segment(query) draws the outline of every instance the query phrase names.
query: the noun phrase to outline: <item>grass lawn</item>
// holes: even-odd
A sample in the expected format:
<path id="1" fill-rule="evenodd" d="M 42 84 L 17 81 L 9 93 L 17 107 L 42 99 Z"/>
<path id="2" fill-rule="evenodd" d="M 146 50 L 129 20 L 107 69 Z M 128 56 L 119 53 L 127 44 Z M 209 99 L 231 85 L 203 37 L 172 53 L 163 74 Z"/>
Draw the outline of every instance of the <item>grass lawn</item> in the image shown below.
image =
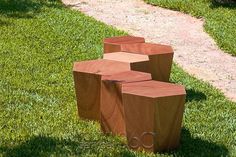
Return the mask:
<path id="1" fill-rule="evenodd" d="M 227 52 L 228 53 L 234 56 L 236 56 L 236 3 L 234 4 L 221 4 L 217 3 L 213 0 L 143 0 L 151 4 L 171 9 L 176 10 L 187 13 L 200 18 L 201 17 L 205 19 L 205 31 L 211 35 L 215 40 L 220 48 Z"/>
<path id="2" fill-rule="evenodd" d="M 78 118 L 73 84 L 72 69 L 73 62 L 77 61 L 100 58 L 102 51 L 102 38 L 107 37 L 126 34 L 125 32 L 119 31 L 80 13 L 69 9 L 63 6 L 60 2 L 56 2 L 52 0 L 0 0 L 0 156 L 32 156 L 36 157 L 41 156 L 131 156 L 156 156 L 153 154 L 147 154 L 140 152 L 134 152 L 129 150 L 124 143 L 125 141 L 119 137 L 105 136 L 101 134 L 98 123 L 94 122 L 83 121 Z M 178 83 L 185 84 L 187 91 L 187 98 L 181 142 L 181 146 L 178 150 L 162 154 L 155 154 L 158 156 L 236 156 L 236 104 L 229 101 L 217 90 L 209 85 L 190 76 L 175 64 L 172 71 L 171 81 Z"/>

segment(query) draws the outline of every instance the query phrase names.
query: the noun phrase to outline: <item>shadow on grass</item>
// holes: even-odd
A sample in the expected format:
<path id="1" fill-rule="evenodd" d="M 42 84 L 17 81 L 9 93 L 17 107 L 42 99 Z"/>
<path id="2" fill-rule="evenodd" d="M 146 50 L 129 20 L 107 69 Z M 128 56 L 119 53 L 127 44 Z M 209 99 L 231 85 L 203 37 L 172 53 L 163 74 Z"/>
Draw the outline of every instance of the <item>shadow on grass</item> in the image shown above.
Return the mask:
<path id="1" fill-rule="evenodd" d="M 8 157 L 13 157 L 11 156 L 20 157 L 25 157 L 29 156 L 40 157 L 53 155 L 58 156 L 79 156 L 87 154 L 93 154 L 93 155 L 101 153 L 101 151 L 109 154 L 111 149 L 121 149 L 123 149 L 119 151 L 115 151 L 115 156 L 125 156 L 132 157 L 136 155 L 128 151 L 125 147 L 119 147 L 123 145 L 119 143 L 113 142 L 107 142 L 102 140 L 94 141 L 83 141 L 80 135 L 72 141 L 71 140 L 59 139 L 43 136 L 35 136 L 29 140 L 17 146 L 13 147 L 12 146 L 6 147 L 0 147 L 0 152 L 3 156 Z M 193 156 L 206 156 L 223 157 L 228 155 L 228 151 L 226 147 L 218 145 L 214 143 L 197 138 L 193 138 L 190 133 L 187 129 L 183 129 L 182 132 L 181 144 L 180 148 L 172 152 L 164 153 L 171 155 L 184 157 Z M 102 145 L 106 147 L 103 148 L 101 147 Z M 97 147 L 100 147 L 98 150 Z"/>
<path id="2" fill-rule="evenodd" d="M 235 9 L 236 7 L 236 0 L 212 0 L 210 7 L 211 9 L 212 7 L 212 9 L 221 7 L 231 9 Z"/>
<path id="3" fill-rule="evenodd" d="M 43 6 L 52 7 L 61 7 L 59 0 L 0 0 L 0 14 L 5 16 L 17 18 L 33 18 L 36 14 L 40 12 Z"/>
<path id="4" fill-rule="evenodd" d="M 78 156 L 92 154 L 98 154 L 106 148 L 114 147 L 115 148 L 123 145 L 116 142 L 108 142 L 103 140 L 91 141 L 84 141 L 82 137 L 80 136 L 75 137 L 73 140 L 65 139 L 60 139 L 51 137 L 43 136 L 36 136 L 32 137 L 27 141 L 21 144 L 14 147 L 10 146 L 4 146 L 0 147 L 0 154 L 1 154 L 5 157 L 41 157 L 54 155 L 55 156 Z M 125 148 L 124 151 L 128 151 Z"/>
<path id="5" fill-rule="evenodd" d="M 0 19 L 0 28 L 2 26 L 6 26 L 10 25 L 10 23 L 6 21 Z"/>
<path id="6" fill-rule="evenodd" d="M 49 156 L 50 154 L 61 153 L 61 155 L 70 153 L 63 149 L 63 146 L 67 146 L 68 147 L 72 150 L 74 151 L 78 150 L 75 148 L 78 147 L 79 144 L 75 142 L 63 140 L 59 140 L 54 138 L 42 136 L 36 136 L 34 137 L 33 137 L 29 140 L 17 146 L 13 147 L 0 147 L 0 152 L 4 154 L 4 156 L 9 157 L 15 156 L 16 157 L 33 156 L 31 157 Z M 79 156 L 79 154 L 81 153 L 77 152 Z"/>
<path id="7" fill-rule="evenodd" d="M 194 89 L 187 89 L 186 92 L 187 93 L 186 100 L 188 102 L 195 101 L 199 101 L 206 100 L 207 99 L 206 95 L 202 92 L 193 90 Z"/>
<path id="8" fill-rule="evenodd" d="M 176 150 L 172 152 L 166 153 L 170 155 L 173 154 L 175 155 L 173 156 L 186 157 L 199 157 L 206 156 L 223 157 L 228 156 L 228 150 L 225 146 L 221 145 L 219 145 L 215 143 L 197 138 L 192 137 L 189 131 L 185 128 L 182 129 L 181 139 L 181 143 L 180 147 Z"/>

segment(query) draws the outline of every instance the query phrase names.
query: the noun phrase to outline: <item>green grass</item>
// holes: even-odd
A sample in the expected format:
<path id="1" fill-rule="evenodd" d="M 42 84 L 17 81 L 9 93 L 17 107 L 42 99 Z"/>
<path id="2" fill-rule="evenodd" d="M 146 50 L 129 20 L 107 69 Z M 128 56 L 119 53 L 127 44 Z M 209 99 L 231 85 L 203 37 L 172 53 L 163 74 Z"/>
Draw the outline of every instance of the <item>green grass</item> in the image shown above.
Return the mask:
<path id="1" fill-rule="evenodd" d="M 167 8 L 180 11 L 186 13 L 187 13 L 200 18 L 204 18 L 205 22 L 204 27 L 206 32 L 210 34 L 217 43 L 219 47 L 225 51 L 226 52 L 234 56 L 236 56 L 236 3 L 232 4 L 220 4 L 216 2 L 213 0 L 143 0 L 151 4 L 156 5 Z"/>
<path id="2" fill-rule="evenodd" d="M 45 0 L 38 1 L 0 0 L 0 100 L 0 156 L 81 156 L 155 156 L 154 154 L 150 154 L 130 151 L 124 143 L 125 141 L 119 137 L 105 136 L 101 134 L 98 123 L 94 122 L 83 121 L 78 118 L 73 84 L 72 69 L 73 62 L 82 60 L 95 59 L 100 57 L 102 53 L 102 38 L 107 37 L 126 34 L 123 31 L 119 31 L 80 13 L 69 9 L 62 6 L 60 2 Z M 181 147 L 175 151 L 155 155 L 157 156 L 236 156 L 236 104 L 229 101 L 217 90 L 209 85 L 190 76 L 177 66 L 174 65 L 171 78 L 173 82 L 184 84 L 187 90 L 187 98 L 181 142 Z"/>

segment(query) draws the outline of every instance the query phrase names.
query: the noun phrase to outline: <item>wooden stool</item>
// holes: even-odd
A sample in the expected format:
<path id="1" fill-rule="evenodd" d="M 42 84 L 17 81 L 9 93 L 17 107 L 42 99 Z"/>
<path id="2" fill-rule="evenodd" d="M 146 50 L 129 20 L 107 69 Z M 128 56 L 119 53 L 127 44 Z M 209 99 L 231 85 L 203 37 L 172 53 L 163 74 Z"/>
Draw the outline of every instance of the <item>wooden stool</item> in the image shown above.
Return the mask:
<path id="1" fill-rule="evenodd" d="M 138 54 L 134 54 L 125 52 L 114 52 L 112 53 L 108 53 L 103 55 L 103 59 L 111 60 L 116 61 L 123 62 L 129 64 L 130 64 L 130 69 L 134 71 L 147 72 L 149 72 L 148 67 L 149 63 L 149 59 L 147 55 Z"/>
<path id="2" fill-rule="evenodd" d="M 124 107 L 122 101 L 122 93 L 121 93 L 123 85 L 132 82 L 136 82 L 140 81 L 151 80 L 151 75 L 147 73 L 145 73 L 134 71 L 126 71 L 128 72 L 124 72 L 112 75 L 106 76 L 103 77 L 103 79 L 101 87 L 101 122 L 101 128 L 104 133 L 111 133 L 114 135 L 126 135 L 125 125 L 124 120 Z"/>
<path id="3" fill-rule="evenodd" d="M 77 101 L 78 111 L 80 117 L 84 119 L 95 120 L 100 120 L 100 96 L 101 84 L 102 76 L 109 75 L 126 71 L 130 70 L 130 64 L 114 61 L 107 60 L 103 60 L 99 59 L 101 60 L 94 60 L 79 62 L 74 63 L 73 71 Z"/>
<path id="4" fill-rule="evenodd" d="M 181 128 L 181 124 L 183 115 L 185 99 L 186 92 L 183 86 L 174 84 L 156 81 L 145 81 L 143 82 L 138 82 L 126 84 L 123 85 L 122 93 L 123 102 L 124 106 L 125 120 L 127 135 L 128 143 L 130 148 L 137 149 L 142 149 L 154 152 L 173 149 L 178 147 L 180 138 Z"/>
<path id="5" fill-rule="evenodd" d="M 145 39 L 141 37 L 127 36 L 119 36 L 121 37 L 117 37 L 105 38 L 104 41 L 104 53 L 106 53 L 117 52 L 122 51 L 122 46 L 123 44 L 134 43 L 144 43 L 145 41 Z"/>
<path id="6" fill-rule="evenodd" d="M 151 73 L 153 80 L 168 82 L 169 82 L 169 78 L 170 76 L 172 63 L 173 57 L 174 52 L 171 46 L 158 44 L 146 43 L 130 43 L 128 44 L 123 44 L 122 47 L 122 51 L 131 53 L 135 53 L 140 54 L 147 55 L 149 59 L 149 63 L 148 67 L 149 71 L 147 72 Z"/>

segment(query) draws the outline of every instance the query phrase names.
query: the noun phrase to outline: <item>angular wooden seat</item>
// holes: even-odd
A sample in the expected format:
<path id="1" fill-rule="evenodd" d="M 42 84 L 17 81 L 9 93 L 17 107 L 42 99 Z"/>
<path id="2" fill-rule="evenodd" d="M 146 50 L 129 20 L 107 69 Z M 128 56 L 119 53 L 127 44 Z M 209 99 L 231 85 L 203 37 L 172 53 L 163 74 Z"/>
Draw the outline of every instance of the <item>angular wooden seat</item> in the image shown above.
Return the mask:
<path id="1" fill-rule="evenodd" d="M 105 60 L 102 59 L 98 60 L 94 60 L 78 62 L 74 63 L 73 72 L 77 102 L 79 116 L 84 119 L 95 120 L 100 120 L 100 99 L 101 81 L 103 76 L 109 75 L 126 71 L 130 70 L 130 65 L 126 63 L 108 60 Z"/>
<path id="2" fill-rule="evenodd" d="M 171 74 L 171 69 L 173 58 L 173 54 L 174 54 L 173 50 L 171 46 L 158 44 L 148 43 L 131 43 L 127 44 L 123 44 L 122 47 L 122 51 L 132 53 L 147 55 L 149 59 L 149 63 L 148 68 L 150 71 L 148 72 L 152 74 L 153 81 L 154 80 L 168 82 L 169 82 L 170 72 Z"/>
<path id="3" fill-rule="evenodd" d="M 128 72 L 124 72 L 112 75 L 106 76 L 103 77 L 101 88 L 101 124 L 101 128 L 104 133 L 111 133 L 114 135 L 126 135 L 124 119 L 124 107 L 122 101 L 122 93 L 121 93 L 123 85 L 132 82 L 136 82 L 140 81 L 151 80 L 151 75 L 147 73 L 140 72 L 134 71 L 126 71 Z"/>
<path id="4" fill-rule="evenodd" d="M 122 51 L 122 46 L 123 44 L 134 43 L 144 43 L 145 41 L 145 39 L 141 37 L 127 36 L 119 36 L 121 37 L 117 37 L 105 38 L 104 41 L 104 53 L 106 53 L 117 52 Z"/>
<path id="5" fill-rule="evenodd" d="M 122 95 L 124 107 L 125 119 L 128 143 L 130 148 L 137 149 L 143 149 L 148 150 L 154 152 L 173 149 L 179 146 L 179 142 L 181 130 L 181 124 L 183 115 L 185 99 L 186 92 L 183 86 L 174 84 L 156 81 L 145 81 L 143 82 L 139 82 L 124 84 L 122 90 Z"/>
<path id="6" fill-rule="evenodd" d="M 175 149 L 179 144 L 186 92 L 183 86 L 168 83 L 170 75 L 173 57 L 173 50 L 171 46 L 163 45 L 159 44 L 145 43 L 144 38 L 127 36 L 104 39 L 104 52 L 103 59 L 86 61 L 74 63 L 73 72 L 79 116 L 83 119 L 95 120 L 100 121 L 101 128 L 104 133 L 111 133 L 115 135 L 125 135 L 128 141 L 129 147 L 133 149 L 142 149 L 154 152 Z"/>
<path id="7" fill-rule="evenodd" d="M 111 60 L 116 61 L 122 62 L 126 63 L 130 65 L 130 69 L 134 71 L 147 72 L 149 72 L 148 67 L 149 63 L 149 59 L 147 55 L 138 54 L 134 54 L 125 52 L 115 52 L 111 53 L 108 53 L 103 55 L 103 59 Z"/>

